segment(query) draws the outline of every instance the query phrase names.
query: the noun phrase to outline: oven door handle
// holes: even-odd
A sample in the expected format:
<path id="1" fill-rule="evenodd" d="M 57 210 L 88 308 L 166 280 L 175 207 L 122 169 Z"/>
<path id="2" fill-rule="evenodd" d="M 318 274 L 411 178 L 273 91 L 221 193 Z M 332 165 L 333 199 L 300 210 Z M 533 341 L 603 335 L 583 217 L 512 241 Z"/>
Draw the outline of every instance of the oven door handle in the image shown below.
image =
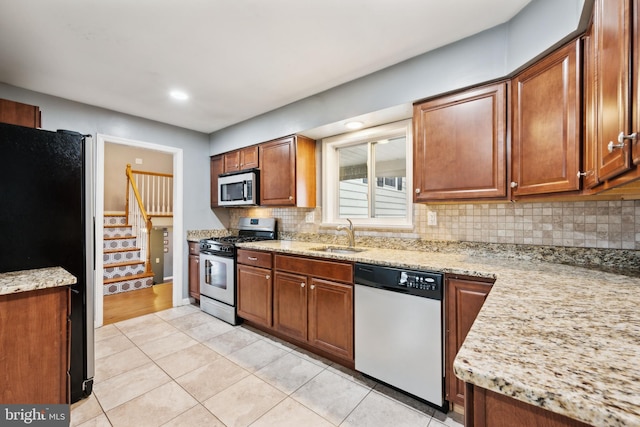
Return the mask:
<path id="1" fill-rule="evenodd" d="M 212 262 L 209 260 L 205 260 L 205 266 L 204 264 L 205 272 L 205 283 L 209 285 L 211 285 L 211 270 Z"/>

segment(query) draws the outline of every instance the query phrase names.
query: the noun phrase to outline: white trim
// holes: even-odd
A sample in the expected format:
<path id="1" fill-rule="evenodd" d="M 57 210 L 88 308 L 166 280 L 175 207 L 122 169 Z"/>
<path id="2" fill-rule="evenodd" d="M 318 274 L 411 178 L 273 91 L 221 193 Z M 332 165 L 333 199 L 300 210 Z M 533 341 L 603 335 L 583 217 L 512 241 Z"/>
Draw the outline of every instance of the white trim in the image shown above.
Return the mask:
<path id="1" fill-rule="evenodd" d="M 95 247 L 96 253 L 95 278 L 96 291 L 95 296 L 95 312 L 94 323 L 96 328 L 103 325 L 103 260 L 102 255 L 103 235 L 100 231 L 104 222 L 104 163 L 105 159 L 104 148 L 106 142 L 131 146 L 173 154 L 173 171 L 174 179 L 173 183 L 174 205 L 173 227 L 174 241 L 178 241 L 184 234 L 183 213 L 183 150 L 179 148 L 139 141 L 101 134 L 97 134 L 96 143 L 96 187 L 95 192 L 96 204 L 95 228 L 96 226 Z M 175 280 L 173 281 L 172 304 L 176 306 L 188 304 L 188 299 L 183 298 L 183 251 L 174 249 L 173 268 Z"/>
<path id="2" fill-rule="evenodd" d="M 399 132 L 404 131 L 406 138 L 406 187 L 407 193 L 406 206 L 407 218 L 352 218 L 354 224 L 379 228 L 398 229 L 413 229 L 413 146 L 412 123 L 411 119 L 400 121 L 323 139 L 322 146 L 322 226 L 334 226 L 345 222 L 338 217 L 338 209 L 337 180 L 339 164 L 337 156 L 337 148 L 360 144 L 374 140 L 398 136 Z"/>

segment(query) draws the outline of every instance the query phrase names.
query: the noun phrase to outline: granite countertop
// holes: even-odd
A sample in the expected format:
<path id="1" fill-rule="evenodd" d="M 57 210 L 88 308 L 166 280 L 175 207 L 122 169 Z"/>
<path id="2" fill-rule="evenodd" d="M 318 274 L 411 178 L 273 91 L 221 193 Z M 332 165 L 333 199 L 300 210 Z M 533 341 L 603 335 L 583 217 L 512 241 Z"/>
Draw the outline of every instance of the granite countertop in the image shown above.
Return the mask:
<path id="1" fill-rule="evenodd" d="M 71 285 L 77 283 L 76 277 L 60 267 L 45 268 L 19 271 L 14 272 L 0 273 L 0 295 L 12 294 L 30 291 L 40 289 Z"/>
<path id="2" fill-rule="evenodd" d="M 327 258 L 370 263 L 497 279 L 491 291 L 454 362 L 455 375 L 467 382 L 596 426 L 640 426 L 640 325 L 640 278 L 551 263 L 447 253 L 370 248 L 357 254 L 331 254 L 309 250 L 322 245 L 307 242 L 287 241 L 262 241 L 239 244 L 240 247 Z"/>

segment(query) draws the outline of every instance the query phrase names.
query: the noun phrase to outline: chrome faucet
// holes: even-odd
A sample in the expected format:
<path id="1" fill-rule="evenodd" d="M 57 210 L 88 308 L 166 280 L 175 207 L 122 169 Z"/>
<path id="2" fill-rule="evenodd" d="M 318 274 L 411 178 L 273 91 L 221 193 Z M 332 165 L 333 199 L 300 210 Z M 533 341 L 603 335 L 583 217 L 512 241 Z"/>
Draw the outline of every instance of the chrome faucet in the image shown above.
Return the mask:
<path id="1" fill-rule="evenodd" d="M 354 247 L 355 245 L 355 238 L 353 224 L 351 220 L 349 219 L 345 219 L 347 220 L 349 224 L 348 226 L 344 225 L 341 225 L 337 226 L 337 230 L 340 231 L 344 230 L 347 234 L 348 238 L 348 246 L 350 247 Z"/>

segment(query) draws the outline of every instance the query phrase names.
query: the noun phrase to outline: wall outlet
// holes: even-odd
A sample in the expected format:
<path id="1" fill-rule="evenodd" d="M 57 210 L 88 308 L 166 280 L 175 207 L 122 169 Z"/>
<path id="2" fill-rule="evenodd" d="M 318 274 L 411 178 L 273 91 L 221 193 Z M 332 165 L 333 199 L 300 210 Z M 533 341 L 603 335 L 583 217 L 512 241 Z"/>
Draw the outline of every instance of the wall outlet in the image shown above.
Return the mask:
<path id="1" fill-rule="evenodd" d="M 141 158 L 135 158 L 135 164 L 143 164 L 143 159 Z"/>
<path id="2" fill-rule="evenodd" d="M 305 217 L 305 222 L 308 223 L 314 223 L 315 220 L 314 215 L 315 217 L 314 212 L 308 212 Z"/>
<path id="3" fill-rule="evenodd" d="M 432 226 L 437 226 L 437 213 L 433 211 L 428 211 L 427 214 L 427 225 Z"/>
<path id="4" fill-rule="evenodd" d="M 160 263 L 160 258 L 156 258 L 155 260 L 156 264 Z"/>

